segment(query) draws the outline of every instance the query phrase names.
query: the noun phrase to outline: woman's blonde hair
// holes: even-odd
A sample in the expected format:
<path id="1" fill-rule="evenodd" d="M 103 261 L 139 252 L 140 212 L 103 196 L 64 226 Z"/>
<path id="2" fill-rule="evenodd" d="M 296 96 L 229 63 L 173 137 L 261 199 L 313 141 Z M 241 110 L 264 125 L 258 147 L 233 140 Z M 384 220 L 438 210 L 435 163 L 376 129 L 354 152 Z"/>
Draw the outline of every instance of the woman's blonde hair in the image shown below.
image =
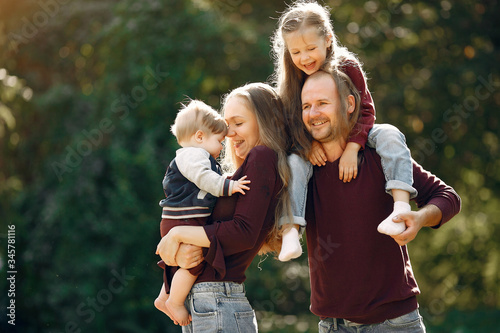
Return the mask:
<path id="1" fill-rule="evenodd" d="M 275 69 L 272 79 L 282 100 L 287 116 L 287 121 L 292 139 L 292 149 L 306 160 L 311 146 L 311 138 L 302 121 L 301 91 L 307 75 L 295 66 L 291 57 L 285 41 L 286 35 L 307 27 L 314 27 L 318 31 L 318 36 L 331 39 L 331 45 L 327 50 L 327 56 L 322 68 L 334 66 L 341 63 L 352 62 L 360 64 L 356 56 L 340 45 L 334 33 L 328 8 L 320 5 L 314 1 L 297 1 L 287 8 L 282 14 L 278 22 L 278 26 L 272 38 L 273 54 Z"/>
<path id="2" fill-rule="evenodd" d="M 259 130 L 260 139 L 258 144 L 266 146 L 276 152 L 278 159 L 278 173 L 283 184 L 279 197 L 278 203 L 275 213 L 275 223 L 273 229 L 269 234 L 263 247 L 261 253 L 270 252 L 279 252 L 281 245 L 281 240 L 279 234 L 279 218 L 283 216 L 288 216 L 291 220 L 291 214 L 290 201 L 288 187 L 291 175 L 289 166 L 287 162 L 287 151 L 289 144 L 289 136 L 285 122 L 284 116 L 283 105 L 279 96 L 273 88 L 267 84 L 261 83 L 251 83 L 235 89 L 225 96 L 223 102 L 222 114 L 224 115 L 225 111 L 225 106 L 229 100 L 236 97 L 240 98 L 245 102 L 247 107 L 255 114 Z M 232 165 L 233 170 L 240 166 L 234 161 L 237 161 L 233 145 L 226 145 L 224 157 L 224 165 Z"/>

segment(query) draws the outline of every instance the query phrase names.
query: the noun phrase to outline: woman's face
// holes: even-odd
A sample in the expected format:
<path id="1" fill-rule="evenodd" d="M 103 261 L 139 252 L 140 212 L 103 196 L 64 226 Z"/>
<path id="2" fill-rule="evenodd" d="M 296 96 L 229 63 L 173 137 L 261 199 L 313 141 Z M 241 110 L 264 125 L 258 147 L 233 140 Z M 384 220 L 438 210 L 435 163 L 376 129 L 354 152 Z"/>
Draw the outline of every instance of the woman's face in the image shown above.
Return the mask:
<path id="1" fill-rule="evenodd" d="M 228 144 L 232 145 L 236 156 L 241 159 L 244 160 L 252 148 L 259 144 L 260 140 L 259 125 L 258 127 L 257 119 L 253 111 L 247 106 L 246 98 L 235 96 L 227 100 L 224 109 L 224 117 L 228 127 L 227 140 L 228 138 Z"/>

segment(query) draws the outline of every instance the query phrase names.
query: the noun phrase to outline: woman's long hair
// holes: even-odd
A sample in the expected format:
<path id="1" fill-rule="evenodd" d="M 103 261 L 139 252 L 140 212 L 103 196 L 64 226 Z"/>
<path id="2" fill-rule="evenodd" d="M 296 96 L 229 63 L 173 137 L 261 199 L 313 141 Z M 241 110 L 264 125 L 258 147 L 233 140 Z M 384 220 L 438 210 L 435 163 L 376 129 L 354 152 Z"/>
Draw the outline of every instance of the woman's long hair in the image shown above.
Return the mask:
<path id="1" fill-rule="evenodd" d="M 289 147 L 289 134 L 285 123 L 283 105 L 279 96 L 273 88 L 267 84 L 261 83 L 251 83 L 235 89 L 225 96 L 222 111 L 224 115 L 224 107 L 231 98 L 238 97 L 246 101 L 248 108 L 253 111 L 256 117 L 259 128 L 259 133 L 260 137 L 259 144 L 266 146 L 276 152 L 278 159 L 278 173 L 283 184 L 283 186 L 279 194 L 278 204 L 275 211 L 275 223 L 273 229 L 269 234 L 263 247 L 260 252 L 279 252 L 281 245 L 278 222 L 280 217 L 288 216 L 291 221 L 291 207 L 288 189 L 291 176 L 290 168 L 287 162 L 287 151 Z M 223 163 L 225 166 L 232 165 L 234 169 L 239 167 L 233 145 L 226 145 Z"/>

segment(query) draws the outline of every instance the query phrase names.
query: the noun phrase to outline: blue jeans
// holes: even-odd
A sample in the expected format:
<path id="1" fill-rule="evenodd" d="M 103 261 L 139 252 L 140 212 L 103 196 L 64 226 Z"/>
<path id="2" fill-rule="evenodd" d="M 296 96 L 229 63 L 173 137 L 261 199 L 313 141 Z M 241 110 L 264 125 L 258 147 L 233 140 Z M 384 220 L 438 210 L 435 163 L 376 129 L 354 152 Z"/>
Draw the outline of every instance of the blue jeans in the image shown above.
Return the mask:
<path id="1" fill-rule="evenodd" d="M 381 159 L 381 163 L 386 181 L 385 191 L 390 195 L 392 189 L 398 189 L 406 191 L 410 193 L 410 199 L 417 196 L 417 190 L 412 186 L 413 182 L 413 168 L 411 156 L 404 136 L 396 127 L 388 124 L 375 124 L 369 133 L 367 144 L 370 148 L 375 148 L 377 153 Z M 288 163 L 290 167 L 292 176 L 289 187 L 289 191 L 291 198 L 292 212 L 294 220 L 291 223 L 302 226 L 306 226 L 305 215 L 305 210 L 307 195 L 308 184 L 313 172 L 313 167 L 310 162 L 304 160 L 296 154 L 292 154 L 288 156 Z M 282 225 L 291 222 L 282 217 L 279 224 Z"/>
<path id="2" fill-rule="evenodd" d="M 291 154 L 286 158 L 291 171 L 291 178 L 289 188 L 293 218 L 294 219 L 291 223 L 304 227 L 306 226 L 305 213 L 307 197 L 308 183 L 313 173 L 313 167 L 311 163 L 302 159 L 298 154 Z M 290 221 L 282 217 L 279 222 L 280 225 L 290 223 Z"/>
<path id="3" fill-rule="evenodd" d="M 386 181 L 385 191 L 390 195 L 392 189 L 398 189 L 406 191 L 410 193 L 410 198 L 415 198 L 418 194 L 415 188 L 413 188 L 413 166 L 410 151 L 407 146 L 405 136 L 394 126 L 387 124 L 376 124 L 369 132 L 367 144 L 370 148 L 375 148 L 377 153 L 381 158 L 381 163 Z"/>
<path id="4" fill-rule="evenodd" d="M 245 295 L 245 290 L 244 285 L 232 282 L 202 282 L 194 285 L 185 302 L 187 308 L 192 317 L 192 322 L 188 325 L 182 327 L 182 333 L 214 333 L 219 332 L 238 333 L 251 333 L 258 332 L 255 314 Z"/>
<path id="5" fill-rule="evenodd" d="M 383 322 L 375 324 L 359 324 L 343 320 L 342 324 L 337 318 L 328 318 L 319 322 L 319 333 L 345 332 L 358 333 L 370 332 L 371 333 L 399 332 L 410 333 L 425 333 L 426 331 L 422 318 L 417 310 L 412 311 L 412 312 L 396 318 L 386 320 Z"/>

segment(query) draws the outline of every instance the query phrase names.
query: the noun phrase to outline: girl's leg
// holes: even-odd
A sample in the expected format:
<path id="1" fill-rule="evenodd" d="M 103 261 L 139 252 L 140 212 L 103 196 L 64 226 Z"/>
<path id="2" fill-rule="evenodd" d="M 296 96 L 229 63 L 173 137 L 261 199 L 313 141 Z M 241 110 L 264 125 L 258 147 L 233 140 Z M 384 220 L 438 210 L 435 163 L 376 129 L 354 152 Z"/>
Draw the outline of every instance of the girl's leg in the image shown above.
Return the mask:
<path id="1" fill-rule="evenodd" d="M 190 316 L 184 304 L 187 297 L 191 289 L 197 278 L 197 276 L 193 275 L 186 269 L 179 268 L 173 276 L 170 290 L 170 295 L 165 303 L 166 307 L 173 317 L 175 322 L 176 320 L 180 326 L 184 326 L 188 324 L 191 320 Z"/>
<path id="2" fill-rule="evenodd" d="M 306 223 L 305 218 L 305 210 L 306 204 L 308 183 L 312 175 L 312 166 L 310 162 L 304 160 L 296 154 L 292 154 L 288 156 L 288 161 L 291 171 L 291 179 L 289 187 L 289 192 L 291 196 L 291 203 L 292 207 L 293 221 L 288 220 L 285 216 L 280 219 L 283 232 L 282 248 L 278 258 L 281 262 L 296 258 L 302 254 L 302 250 L 300 242 L 299 231 L 300 227 L 305 227 Z"/>
<path id="3" fill-rule="evenodd" d="M 396 235 L 404 231 L 407 227 L 402 223 L 398 223 L 391 221 L 397 214 L 410 211 L 409 200 L 417 195 L 417 191 L 413 186 L 413 166 L 411 157 L 404 135 L 394 126 L 387 124 L 376 124 L 369 133 L 367 145 L 375 149 L 381 158 L 382 166 L 386 180 L 386 192 L 392 195 L 394 200 L 394 210 L 386 219 L 379 224 L 378 229 L 379 232 L 390 235 Z"/>

